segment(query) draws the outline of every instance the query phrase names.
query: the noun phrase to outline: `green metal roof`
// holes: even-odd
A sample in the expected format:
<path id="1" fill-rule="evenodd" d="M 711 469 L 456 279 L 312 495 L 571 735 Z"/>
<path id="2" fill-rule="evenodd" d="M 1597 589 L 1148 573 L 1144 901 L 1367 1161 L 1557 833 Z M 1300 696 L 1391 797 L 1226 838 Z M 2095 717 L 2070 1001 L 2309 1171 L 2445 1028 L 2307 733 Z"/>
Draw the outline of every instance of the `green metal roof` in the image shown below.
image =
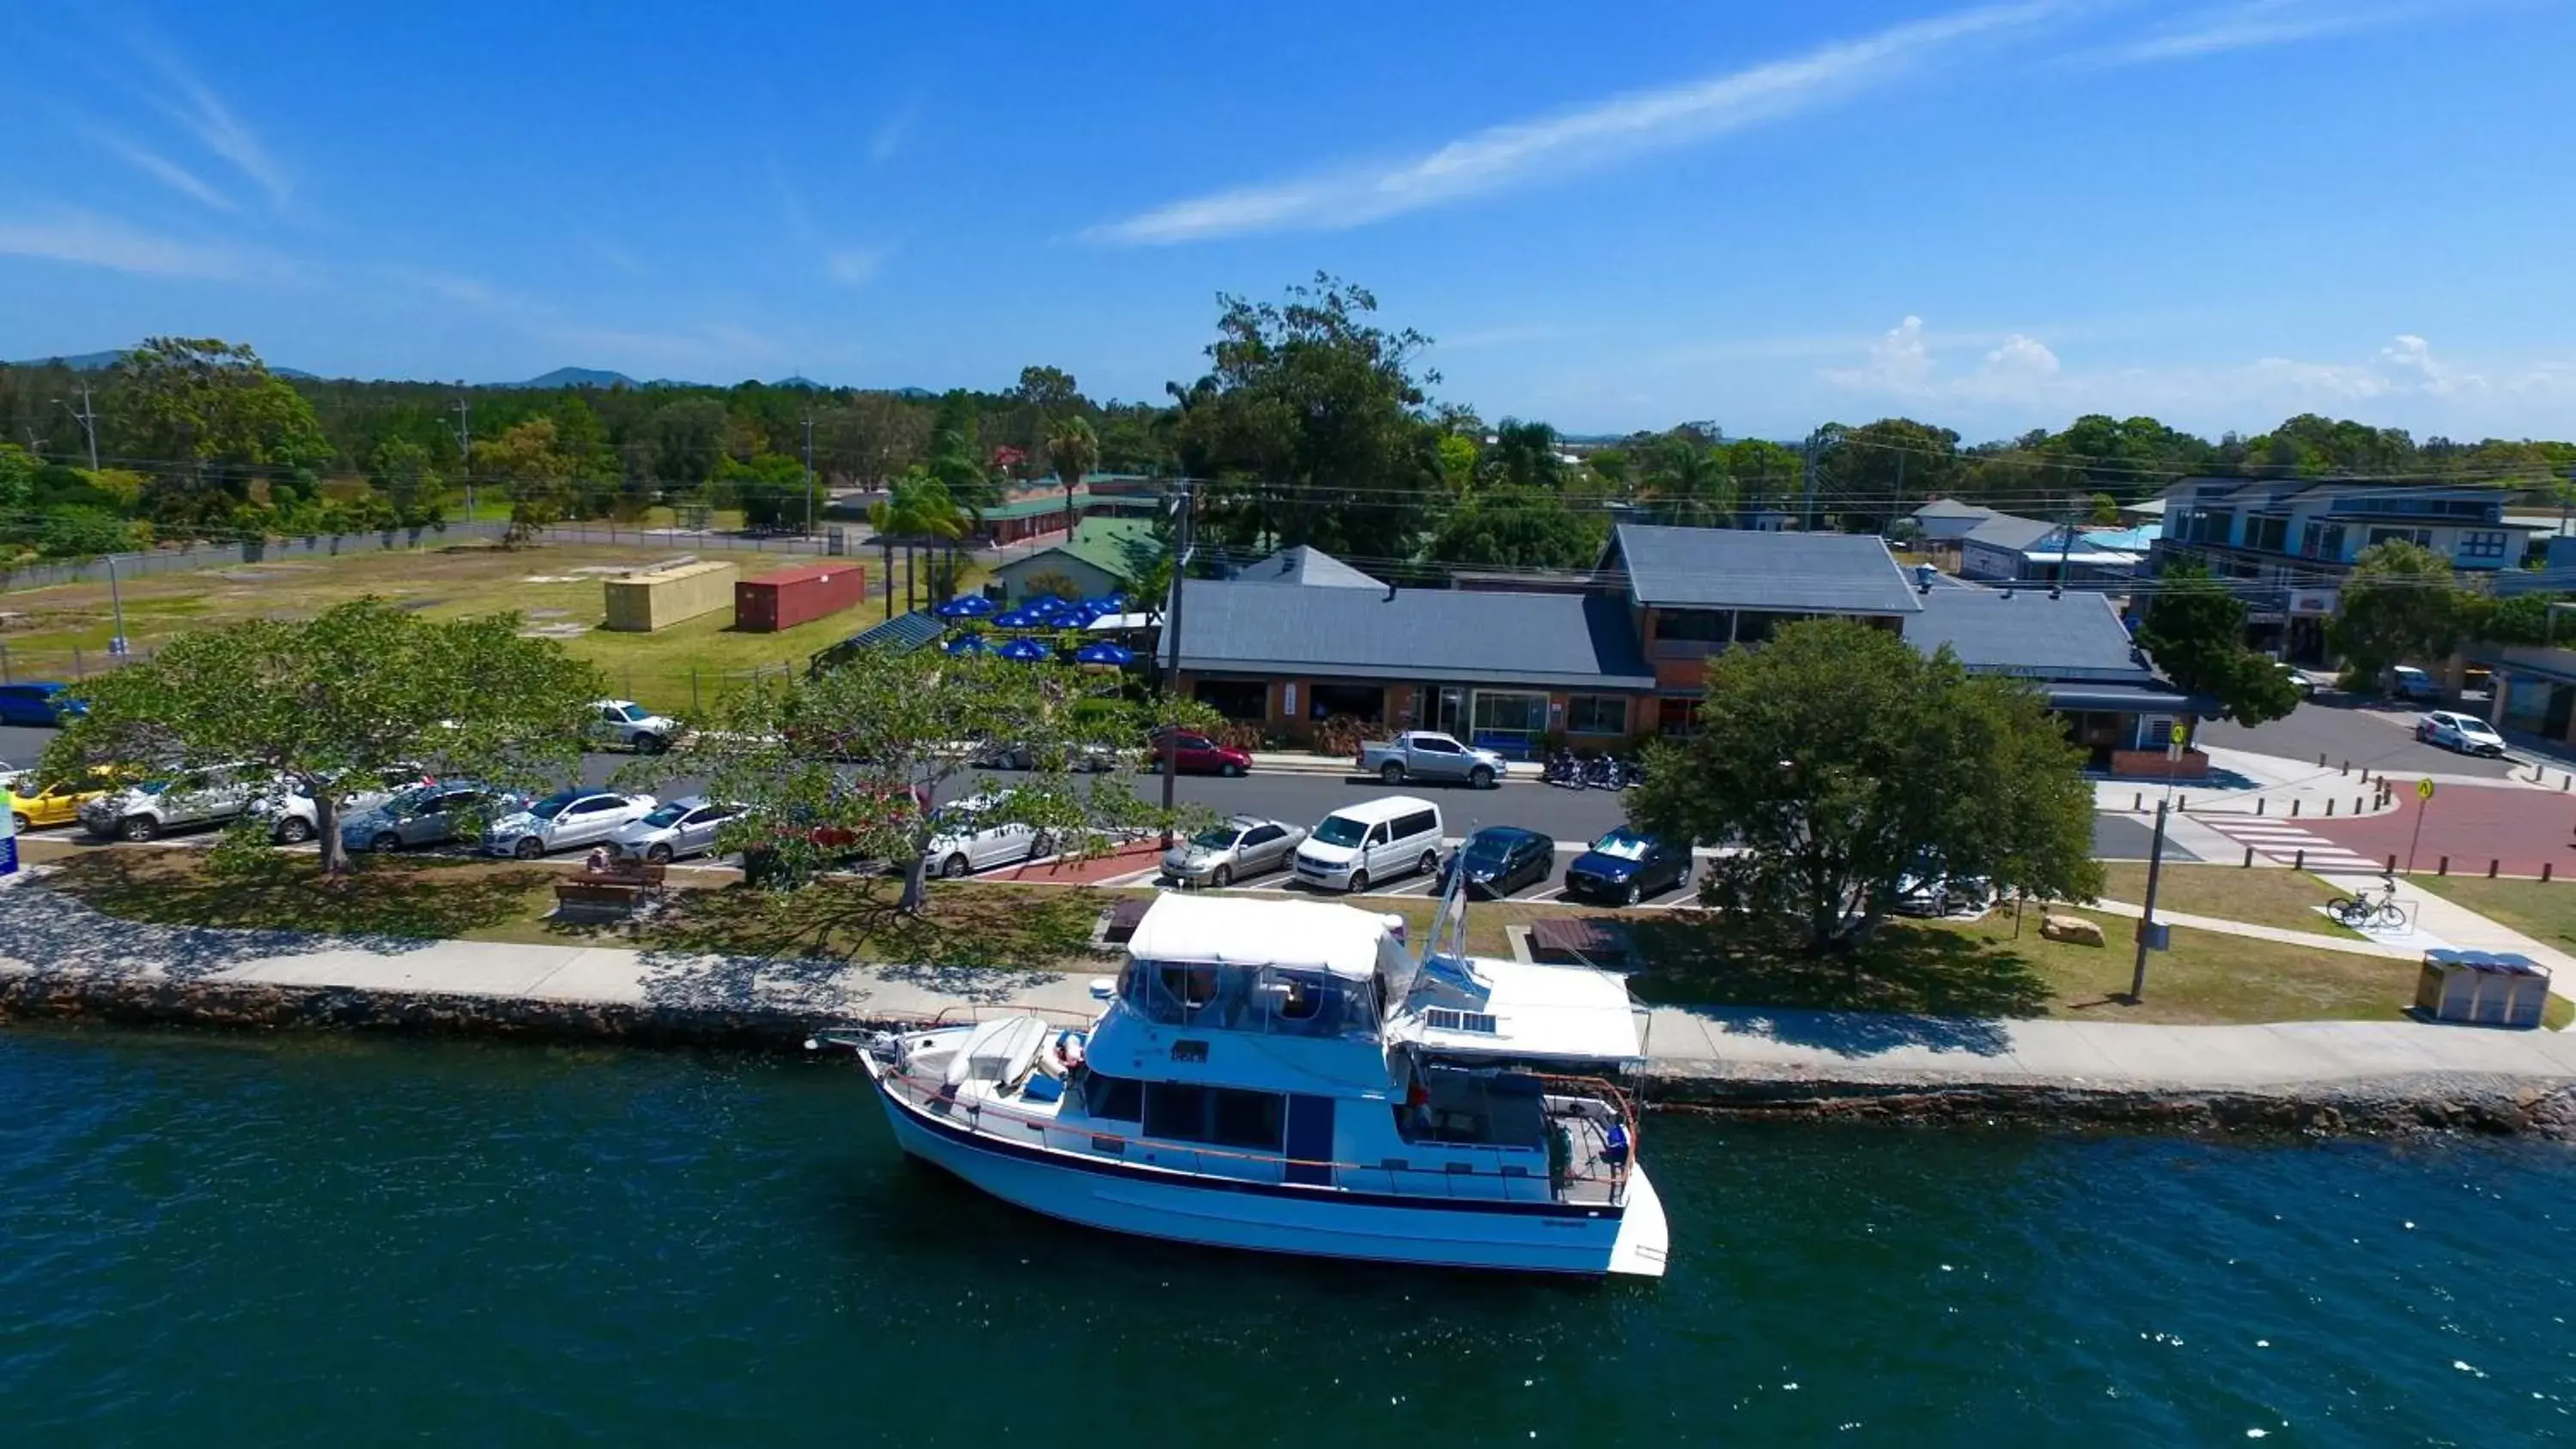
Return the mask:
<path id="1" fill-rule="evenodd" d="M 1034 497 L 993 506 L 982 510 L 982 516 L 986 521 L 1018 519 L 1063 513 L 1067 506 L 1063 493 L 1059 489 L 1051 496 Z M 1073 493 L 1073 506 L 1078 510 L 1090 501 L 1088 491 L 1078 486 Z"/>
<path id="2" fill-rule="evenodd" d="M 1013 567 L 1060 552 L 1079 560 L 1126 584 L 1134 582 L 1134 567 L 1129 550 L 1132 542 L 1152 538 L 1152 521 L 1144 519 L 1100 517 L 1084 520 L 1071 541 L 1032 553 L 1005 567 Z"/>

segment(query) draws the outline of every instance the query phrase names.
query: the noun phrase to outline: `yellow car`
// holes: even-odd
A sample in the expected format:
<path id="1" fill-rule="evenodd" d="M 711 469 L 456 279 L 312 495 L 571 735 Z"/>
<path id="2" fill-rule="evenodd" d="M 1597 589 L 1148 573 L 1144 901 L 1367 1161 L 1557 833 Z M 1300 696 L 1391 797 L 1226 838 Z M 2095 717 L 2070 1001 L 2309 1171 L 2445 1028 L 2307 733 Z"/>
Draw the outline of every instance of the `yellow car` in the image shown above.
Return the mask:
<path id="1" fill-rule="evenodd" d="M 68 784 L 55 784 L 30 795 L 21 794 L 14 784 L 7 792 L 7 805 L 18 831 L 23 833 L 31 828 L 68 824 L 75 821 L 80 806 L 103 795 L 105 790 L 97 788 L 84 789 Z"/>

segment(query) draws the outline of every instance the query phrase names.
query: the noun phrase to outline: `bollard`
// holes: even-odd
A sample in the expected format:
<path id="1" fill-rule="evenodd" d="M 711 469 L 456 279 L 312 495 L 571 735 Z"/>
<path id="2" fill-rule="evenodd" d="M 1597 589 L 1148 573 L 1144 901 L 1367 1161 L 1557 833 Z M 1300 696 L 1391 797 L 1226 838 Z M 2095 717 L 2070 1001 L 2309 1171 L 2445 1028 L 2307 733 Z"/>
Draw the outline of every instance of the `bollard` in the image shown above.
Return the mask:
<path id="1" fill-rule="evenodd" d="M 2553 874 L 2554 862 L 2544 861 L 2542 865 L 2540 879 L 2544 884 L 2551 881 Z"/>
<path id="2" fill-rule="evenodd" d="M 2357 798 L 2351 813 L 2357 816 L 2364 813 L 2366 801 L 2362 798 Z"/>
<path id="3" fill-rule="evenodd" d="M 2188 796 L 2177 797 L 2176 810 L 2178 812 L 2188 811 Z"/>
<path id="4" fill-rule="evenodd" d="M 2249 845 L 2244 848 L 2244 855 L 2242 864 L 2244 868 L 2249 868 L 2253 865 L 2254 851 L 2253 847 Z"/>
<path id="5" fill-rule="evenodd" d="M 2351 767 L 2348 759 L 2342 762 L 2340 773 L 2347 776 L 2351 773 Z"/>
<path id="6" fill-rule="evenodd" d="M 2327 756 L 2325 752 L 2319 752 L 2318 764 L 2321 769 L 2327 763 Z"/>
<path id="7" fill-rule="evenodd" d="M 2387 855 L 2385 859 L 2385 873 L 2391 875 L 2395 874 L 2396 858 L 2393 852 Z"/>
<path id="8" fill-rule="evenodd" d="M 2499 861 L 2492 857 L 2487 874 L 2488 879 L 2493 879 L 2497 877 L 2499 872 Z"/>
<path id="9" fill-rule="evenodd" d="M 2291 802 L 2290 814 L 2294 818 L 2300 814 L 2301 802 L 2294 797 Z"/>
<path id="10" fill-rule="evenodd" d="M 2294 850 L 2294 870 L 2304 870 L 2304 848 Z"/>
<path id="11" fill-rule="evenodd" d="M 2437 876 L 2447 876 L 2450 857 L 2442 854 L 2439 858 L 2437 869 Z"/>
<path id="12" fill-rule="evenodd" d="M 2256 809 L 2255 813 L 2259 816 L 2265 814 L 2267 802 L 2265 798 L 2258 796 L 2256 802 Z"/>
<path id="13" fill-rule="evenodd" d="M 2142 792 L 2133 793 L 2133 813 L 2143 813 L 2143 799 Z"/>
<path id="14" fill-rule="evenodd" d="M 2335 814 L 2335 801 L 2329 798 L 2325 803 L 2325 815 L 2330 818 Z"/>

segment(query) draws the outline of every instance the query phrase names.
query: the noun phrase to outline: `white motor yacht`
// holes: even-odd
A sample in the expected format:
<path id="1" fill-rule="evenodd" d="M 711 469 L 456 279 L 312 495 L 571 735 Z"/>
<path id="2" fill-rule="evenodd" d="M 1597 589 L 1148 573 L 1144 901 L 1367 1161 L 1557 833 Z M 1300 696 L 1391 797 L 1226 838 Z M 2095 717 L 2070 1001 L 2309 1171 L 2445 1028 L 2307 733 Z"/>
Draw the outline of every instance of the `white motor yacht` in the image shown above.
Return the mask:
<path id="1" fill-rule="evenodd" d="M 1340 905 L 1168 893 L 1142 918 L 1111 996 L 1095 1017 L 1003 1009 L 900 1034 L 825 1033 L 822 1040 L 858 1049 L 903 1149 L 1017 1205 L 1093 1227 L 1231 1248 L 1452 1267 L 1661 1276 L 1668 1252 L 1665 1215 L 1637 1155 L 1638 1127 L 1630 1095 L 1611 1079 L 1643 1066 L 1638 1015 L 1620 978 L 1592 969 L 1463 957 L 1463 900 L 1453 891 L 1417 956 L 1401 943 L 1400 921 Z"/>

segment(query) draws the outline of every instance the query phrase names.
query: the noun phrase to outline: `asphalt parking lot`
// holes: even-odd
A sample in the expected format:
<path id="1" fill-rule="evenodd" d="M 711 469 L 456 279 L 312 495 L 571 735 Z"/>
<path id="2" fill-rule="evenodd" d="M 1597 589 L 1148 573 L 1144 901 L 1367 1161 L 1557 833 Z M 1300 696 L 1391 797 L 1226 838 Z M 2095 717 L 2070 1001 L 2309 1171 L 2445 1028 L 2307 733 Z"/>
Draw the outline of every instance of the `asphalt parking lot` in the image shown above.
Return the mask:
<path id="1" fill-rule="evenodd" d="M 2510 755 L 2503 760 L 2468 755 L 2417 742 L 2411 731 L 2430 706 L 2402 708 L 2333 691 L 2320 691 L 2285 718 L 2252 728 L 2224 721 L 2204 723 L 2195 736 L 2201 745 L 2254 752 L 2314 764 L 2322 755 L 2328 769 L 2348 763 L 2401 776 L 2431 774 L 2472 775 L 2501 778 L 2516 767 Z M 2483 702 L 2471 702 L 2468 711 L 2483 714 Z"/>

